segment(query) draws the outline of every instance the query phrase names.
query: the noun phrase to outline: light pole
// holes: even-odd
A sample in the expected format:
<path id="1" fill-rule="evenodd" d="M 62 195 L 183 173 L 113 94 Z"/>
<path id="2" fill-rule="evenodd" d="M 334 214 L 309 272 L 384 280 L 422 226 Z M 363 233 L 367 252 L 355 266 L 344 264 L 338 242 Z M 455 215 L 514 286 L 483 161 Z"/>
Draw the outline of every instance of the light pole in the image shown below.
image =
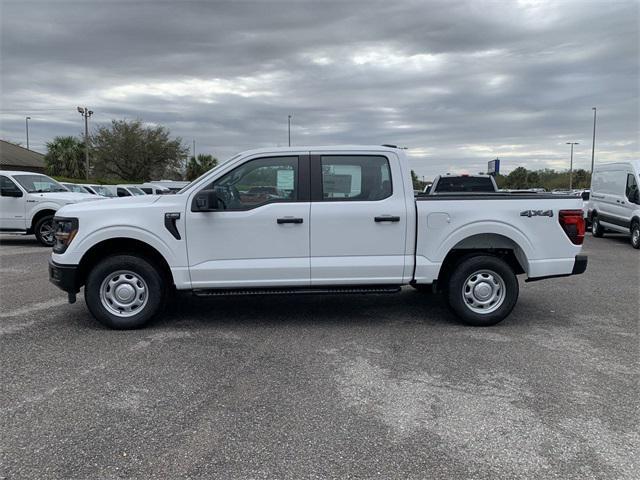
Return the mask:
<path id="1" fill-rule="evenodd" d="M 595 145 L 596 123 L 596 117 L 597 109 L 596 107 L 592 107 L 593 112 L 594 112 L 593 124 L 593 128 L 592 149 L 591 170 L 591 176 L 593 176 L 594 165 L 595 153 Z"/>
<path id="2" fill-rule="evenodd" d="M 288 115 L 288 145 L 291 146 L 291 121 L 292 115 Z"/>
<path id="3" fill-rule="evenodd" d="M 32 118 L 30 116 L 26 116 L 25 118 L 26 132 L 26 140 L 27 150 L 29 150 L 29 125 L 28 121 Z"/>
<path id="4" fill-rule="evenodd" d="M 78 106 L 77 109 L 80 114 L 84 117 L 85 129 L 85 159 L 86 179 L 89 180 L 89 147 L 88 124 L 88 119 L 94 112 L 88 109 L 88 107 L 82 107 Z"/>
<path id="5" fill-rule="evenodd" d="M 576 142 L 567 142 L 565 143 L 571 145 L 570 164 L 570 170 L 569 175 L 570 173 L 569 184 L 569 190 L 572 190 L 572 183 L 573 163 L 573 157 L 574 145 L 578 145 L 580 143 Z"/>

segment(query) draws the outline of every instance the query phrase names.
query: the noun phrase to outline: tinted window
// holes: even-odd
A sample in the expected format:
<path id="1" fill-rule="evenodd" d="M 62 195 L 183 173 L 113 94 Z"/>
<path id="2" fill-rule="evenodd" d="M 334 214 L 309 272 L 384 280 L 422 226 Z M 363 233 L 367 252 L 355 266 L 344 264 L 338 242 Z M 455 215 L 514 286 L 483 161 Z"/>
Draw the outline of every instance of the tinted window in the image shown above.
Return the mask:
<path id="1" fill-rule="evenodd" d="M 290 157 L 271 157 L 252 160 L 236 168 L 214 182 L 210 188 L 214 189 L 222 203 L 223 208 L 229 210 L 245 210 L 269 203 L 278 202 L 292 202 L 297 200 L 298 162 L 298 156 Z"/>
<path id="2" fill-rule="evenodd" d="M 131 196 L 131 194 L 124 188 L 118 187 L 117 189 L 117 193 L 118 197 L 122 197 Z"/>
<path id="3" fill-rule="evenodd" d="M 490 178 L 483 177 L 446 176 L 448 177 L 441 177 L 437 183 L 435 193 L 441 193 L 466 192 L 495 192 L 495 189 Z"/>
<path id="4" fill-rule="evenodd" d="M 626 197 L 631 201 L 637 203 L 638 197 L 637 198 L 638 192 L 638 185 L 635 178 L 631 173 L 627 175 L 626 193 Z"/>
<path id="5" fill-rule="evenodd" d="M 389 197 L 392 193 L 391 175 L 389 163 L 386 157 L 353 155 L 354 156 L 321 156 L 323 200 L 328 201 L 376 201 Z"/>
<path id="6" fill-rule="evenodd" d="M 139 188 L 147 194 L 153 194 L 153 189 L 149 187 L 141 187 Z"/>
<path id="7" fill-rule="evenodd" d="M 5 176 L 0 176 L 0 188 L 4 190 L 15 191 L 20 191 L 19 189 L 12 180 Z"/>

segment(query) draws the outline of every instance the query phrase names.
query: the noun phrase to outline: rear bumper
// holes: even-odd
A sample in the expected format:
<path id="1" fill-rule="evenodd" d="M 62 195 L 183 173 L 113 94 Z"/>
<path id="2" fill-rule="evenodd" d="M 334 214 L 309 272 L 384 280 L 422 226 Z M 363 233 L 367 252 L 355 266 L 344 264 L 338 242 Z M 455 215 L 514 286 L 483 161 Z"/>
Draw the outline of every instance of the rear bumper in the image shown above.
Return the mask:
<path id="1" fill-rule="evenodd" d="M 532 282 L 552 278 L 558 278 L 581 274 L 585 272 L 587 267 L 588 261 L 587 255 L 582 255 L 580 254 L 575 256 L 573 267 L 571 273 L 550 275 L 537 277 L 533 278 L 528 278 L 524 281 L 528 282 Z"/>
<path id="2" fill-rule="evenodd" d="M 71 300 L 71 296 L 75 297 L 75 295 L 79 290 L 79 281 L 78 266 L 74 265 L 66 265 L 58 264 L 50 259 L 49 262 L 49 278 L 50 282 L 69 294 Z"/>

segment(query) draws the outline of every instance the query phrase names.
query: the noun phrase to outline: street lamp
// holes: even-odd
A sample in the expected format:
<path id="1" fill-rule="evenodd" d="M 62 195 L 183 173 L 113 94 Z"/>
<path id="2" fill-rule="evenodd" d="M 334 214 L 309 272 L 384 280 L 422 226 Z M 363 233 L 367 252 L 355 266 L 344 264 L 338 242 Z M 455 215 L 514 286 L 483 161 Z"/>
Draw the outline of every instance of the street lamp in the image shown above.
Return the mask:
<path id="1" fill-rule="evenodd" d="M 94 112 L 88 109 L 88 107 L 82 107 L 78 106 L 77 111 L 84 117 L 85 129 L 85 158 L 86 178 L 88 181 L 89 177 L 89 147 L 88 124 L 88 119 Z"/>
<path id="2" fill-rule="evenodd" d="M 30 116 L 26 116 L 25 118 L 26 132 L 26 140 L 27 150 L 29 150 L 29 126 L 28 122 L 31 118 Z"/>
<path id="3" fill-rule="evenodd" d="M 592 149 L 591 170 L 591 176 L 593 176 L 594 165 L 595 151 L 595 145 L 596 123 L 596 117 L 597 109 L 596 107 L 592 107 L 593 113 L 594 111 L 593 126 L 593 130 Z"/>
<path id="4" fill-rule="evenodd" d="M 572 190 L 572 183 L 573 163 L 573 157 L 574 145 L 578 145 L 580 143 L 576 142 L 566 142 L 566 144 L 571 145 L 570 164 L 570 170 L 569 175 L 570 173 L 569 184 L 569 190 Z"/>
<path id="5" fill-rule="evenodd" d="M 290 113 L 288 116 L 288 145 L 291 146 L 291 120 L 292 116 Z"/>

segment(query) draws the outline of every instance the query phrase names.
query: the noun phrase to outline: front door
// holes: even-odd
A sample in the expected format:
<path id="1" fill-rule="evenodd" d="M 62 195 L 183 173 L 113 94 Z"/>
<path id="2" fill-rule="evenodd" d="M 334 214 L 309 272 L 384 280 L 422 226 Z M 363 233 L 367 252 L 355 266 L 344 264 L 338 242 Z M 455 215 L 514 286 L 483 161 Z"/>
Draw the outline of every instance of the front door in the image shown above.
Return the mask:
<path id="1" fill-rule="evenodd" d="M 402 284 L 405 264 L 407 221 L 407 210 L 400 166 L 397 157 L 387 154 L 373 153 L 369 155 L 361 154 L 311 152 L 312 181 L 311 232 L 311 285 L 392 284 Z"/>
<path id="2" fill-rule="evenodd" d="M 3 194 L 0 197 L 0 229 L 5 230 L 19 230 L 21 231 L 26 229 L 25 211 L 26 207 L 24 193 L 9 177 L 2 175 L 0 178 L 0 186 Z"/>
<path id="3" fill-rule="evenodd" d="M 186 213 L 186 226 L 190 275 L 193 288 L 232 288 L 278 286 L 284 285 L 305 286 L 310 285 L 309 242 L 310 208 L 309 194 L 308 155 L 279 155 L 248 159 L 202 189 L 214 189 L 220 200 L 219 210 L 210 212 L 190 212 L 190 201 Z"/>

